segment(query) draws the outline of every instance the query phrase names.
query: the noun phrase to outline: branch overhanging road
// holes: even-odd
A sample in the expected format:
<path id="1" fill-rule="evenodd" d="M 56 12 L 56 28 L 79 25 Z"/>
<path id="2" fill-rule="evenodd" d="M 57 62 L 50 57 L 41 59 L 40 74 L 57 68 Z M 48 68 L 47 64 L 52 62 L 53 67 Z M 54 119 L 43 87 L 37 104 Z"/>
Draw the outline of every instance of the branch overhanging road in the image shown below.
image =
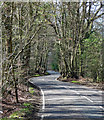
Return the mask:
<path id="1" fill-rule="evenodd" d="M 54 119 L 57 120 L 66 120 L 64 119 L 73 120 L 104 120 L 104 111 L 102 99 L 102 91 L 100 90 L 90 88 L 85 86 L 73 84 L 74 83 L 59 82 L 61 81 L 56 80 L 60 75 L 59 73 L 51 71 L 47 71 L 51 73 L 52 74 L 47 76 L 35 77 L 30 79 L 31 83 L 32 83 L 40 87 L 41 88 L 42 98 L 42 103 L 43 103 L 42 107 L 42 111 L 40 111 L 39 115 L 43 117 L 41 118 L 44 120 Z"/>

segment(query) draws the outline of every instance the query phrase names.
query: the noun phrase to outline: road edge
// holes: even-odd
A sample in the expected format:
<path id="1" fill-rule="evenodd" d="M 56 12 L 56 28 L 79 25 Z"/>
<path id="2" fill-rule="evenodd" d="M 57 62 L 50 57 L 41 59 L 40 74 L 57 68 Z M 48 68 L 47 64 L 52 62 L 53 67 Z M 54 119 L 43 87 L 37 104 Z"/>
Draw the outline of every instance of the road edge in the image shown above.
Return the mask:
<path id="1" fill-rule="evenodd" d="M 41 107 L 44 112 L 45 106 L 45 102 L 44 93 L 42 89 L 40 88 L 42 87 L 40 87 L 31 81 L 31 77 L 28 81 L 29 85 L 30 83 L 31 85 L 39 90 L 40 90 L 41 95 L 40 95 L 42 98 L 42 103 Z M 39 109 L 39 111 L 40 111 L 40 110 Z"/>

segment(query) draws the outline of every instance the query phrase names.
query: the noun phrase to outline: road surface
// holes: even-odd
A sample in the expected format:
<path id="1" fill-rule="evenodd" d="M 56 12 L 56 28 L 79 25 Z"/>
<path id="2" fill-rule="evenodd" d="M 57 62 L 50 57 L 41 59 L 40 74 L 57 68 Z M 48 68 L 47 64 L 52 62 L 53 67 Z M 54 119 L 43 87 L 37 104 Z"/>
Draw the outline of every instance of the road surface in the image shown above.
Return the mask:
<path id="1" fill-rule="evenodd" d="M 85 86 L 73 84 L 74 83 L 59 82 L 61 81 L 56 80 L 60 75 L 59 73 L 50 71 L 51 75 L 38 77 L 31 78 L 30 81 L 41 88 L 42 98 L 42 109 L 39 113 L 39 116 L 41 116 L 41 120 L 79 120 L 104 120 L 104 111 L 102 99 L 102 91 L 90 88 Z"/>

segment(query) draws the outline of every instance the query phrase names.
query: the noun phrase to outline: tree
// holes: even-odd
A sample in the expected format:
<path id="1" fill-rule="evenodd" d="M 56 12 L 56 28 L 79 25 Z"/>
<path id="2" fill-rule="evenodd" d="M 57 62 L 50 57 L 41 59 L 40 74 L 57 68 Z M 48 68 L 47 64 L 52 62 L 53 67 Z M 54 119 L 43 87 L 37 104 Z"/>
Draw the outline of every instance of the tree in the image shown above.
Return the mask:
<path id="1" fill-rule="evenodd" d="M 93 22 L 104 14 L 104 13 L 100 13 L 100 11 L 103 5 L 102 6 L 102 2 L 99 2 L 99 8 L 95 11 L 97 12 L 92 11 L 92 7 L 97 8 L 95 7 L 96 3 L 90 2 L 74 3 L 68 2 L 70 3 L 61 3 L 57 9 L 56 7 L 56 11 L 60 11 L 58 15 L 58 16 L 60 15 L 62 17 L 55 17 L 56 21 L 55 25 L 58 30 L 56 30 L 61 32 L 57 32 L 60 40 L 60 50 L 61 58 L 60 63 L 61 63 L 60 67 L 60 71 L 63 77 L 73 77 L 78 78 L 79 75 L 84 76 L 83 72 L 83 60 L 81 56 L 82 56 L 84 49 L 84 39 L 88 37 L 92 31 L 91 31 L 93 26 Z M 80 64 L 79 61 L 79 57 L 80 59 Z"/>

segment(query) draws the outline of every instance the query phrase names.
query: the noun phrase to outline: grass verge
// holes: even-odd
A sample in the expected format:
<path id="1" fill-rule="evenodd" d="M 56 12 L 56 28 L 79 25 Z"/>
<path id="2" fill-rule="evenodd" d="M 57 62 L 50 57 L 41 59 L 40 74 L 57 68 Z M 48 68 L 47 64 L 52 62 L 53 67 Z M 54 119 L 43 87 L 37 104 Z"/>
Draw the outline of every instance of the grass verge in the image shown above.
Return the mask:
<path id="1" fill-rule="evenodd" d="M 26 97 L 22 96 L 23 97 L 19 98 L 19 102 L 21 103 L 17 103 L 14 110 L 13 108 L 12 111 L 8 114 L 7 112 L 5 116 L 2 116 L 4 117 L 0 119 L 1 120 L 16 120 L 14 119 L 19 120 L 29 119 L 27 120 L 31 119 L 31 117 L 35 118 L 36 117 L 38 112 L 40 109 L 41 102 L 40 101 L 41 97 L 40 99 L 40 90 L 35 87 L 36 86 L 32 87 L 30 86 L 32 85 L 29 85 L 29 88 L 28 92 L 24 92 L 24 93 Z M 13 107 L 13 103 L 12 106 L 8 106 L 10 107 L 8 108 Z M 21 100 L 22 98 L 22 102 Z"/>

